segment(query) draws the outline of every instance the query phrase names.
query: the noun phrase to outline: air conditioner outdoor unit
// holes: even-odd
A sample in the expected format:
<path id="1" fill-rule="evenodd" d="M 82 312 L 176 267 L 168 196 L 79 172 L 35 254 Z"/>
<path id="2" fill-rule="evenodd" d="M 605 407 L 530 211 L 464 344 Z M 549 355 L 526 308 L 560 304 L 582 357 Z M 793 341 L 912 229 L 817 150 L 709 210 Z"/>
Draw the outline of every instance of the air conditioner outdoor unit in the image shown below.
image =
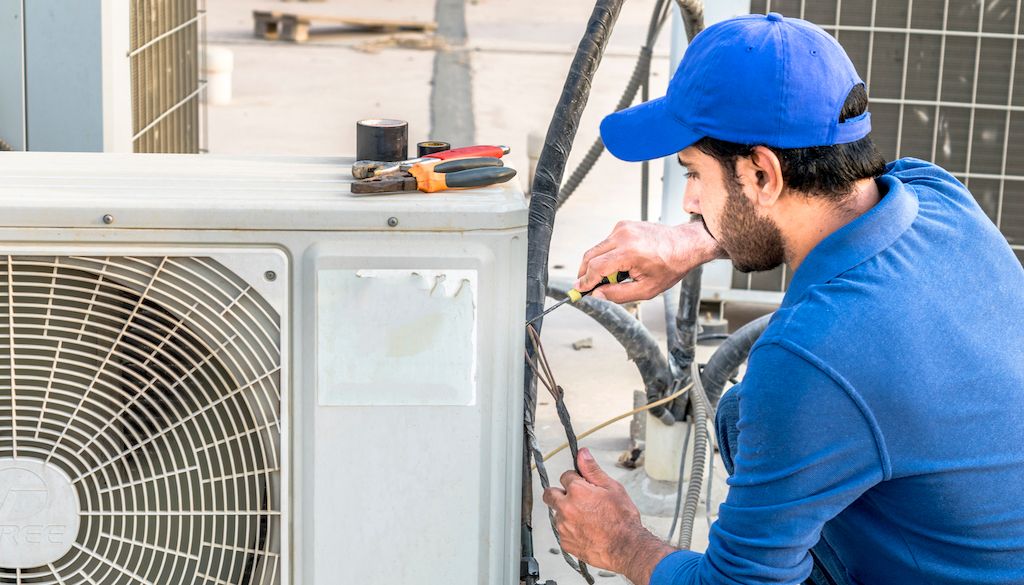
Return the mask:
<path id="1" fill-rule="evenodd" d="M 360 197 L 349 194 L 349 159 L 148 155 L 8 153 L 0 160 L 0 582 L 29 584 L 326 584 L 513 583 L 517 581 L 522 430 L 522 362 L 527 209 L 515 182 L 475 191 Z"/>

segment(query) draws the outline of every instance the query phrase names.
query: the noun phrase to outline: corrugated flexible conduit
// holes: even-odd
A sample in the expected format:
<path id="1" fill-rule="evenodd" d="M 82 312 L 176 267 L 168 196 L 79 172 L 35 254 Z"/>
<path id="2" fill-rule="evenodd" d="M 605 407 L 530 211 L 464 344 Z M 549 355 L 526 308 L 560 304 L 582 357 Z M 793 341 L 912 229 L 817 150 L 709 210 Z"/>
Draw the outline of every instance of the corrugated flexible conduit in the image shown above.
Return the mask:
<path id="1" fill-rule="evenodd" d="M 668 14 L 668 9 L 671 4 L 669 0 L 658 0 L 653 11 L 649 25 L 645 44 L 641 49 L 632 73 L 620 99 L 616 106 L 615 111 L 623 110 L 632 104 L 640 87 L 649 78 L 653 49 Z M 574 192 L 596 163 L 605 150 L 603 140 L 598 136 L 560 190 L 557 204 L 559 209 Z"/>
<path id="2" fill-rule="evenodd" d="M 669 0 L 660 0 L 656 4 L 649 26 L 645 45 L 641 49 L 638 58 L 626 87 L 614 111 L 623 110 L 632 104 L 639 89 L 649 77 L 653 50 L 668 14 Z M 573 171 L 559 192 L 558 207 L 560 208 L 574 192 L 596 163 L 605 150 L 603 142 L 599 136 L 593 143 L 581 161 Z M 680 8 L 683 22 L 688 38 L 691 39 L 704 28 L 703 7 L 703 0 L 675 0 Z"/>

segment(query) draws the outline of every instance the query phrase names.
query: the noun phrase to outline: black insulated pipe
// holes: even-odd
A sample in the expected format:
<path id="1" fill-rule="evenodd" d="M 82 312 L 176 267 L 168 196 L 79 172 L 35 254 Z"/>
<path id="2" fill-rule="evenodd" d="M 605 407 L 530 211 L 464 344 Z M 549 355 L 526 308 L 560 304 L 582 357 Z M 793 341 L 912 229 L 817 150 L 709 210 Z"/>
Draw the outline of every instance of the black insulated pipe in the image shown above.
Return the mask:
<path id="1" fill-rule="evenodd" d="M 543 310 L 547 287 L 549 251 L 557 203 L 559 187 L 578 127 L 580 118 L 588 99 L 593 77 L 599 65 L 624 0 L 597 0 L 572 63 L 548 129 L 535 174 L 529 211 L 526 320 L 530 320 L 538 316 Z M 522 510 L 521 515 L 523 557 L 532 557 L 532 481 L 529 446 L 524 439 Z M 524 363 L 524 392 L 525 422 L 534 420 L 536 404 L 536 378 Z M 532 348 L 527 340 L 526 347 L 527 359 L 532 359 Z M 539 318 L 534 325 L 537 331 L 541 331 L 543 320 Z"/>
<path id="2" fill-rule="evenodd" d="M 620 111 L 630 106 L 633 102 L 639 88 L 644 87 L 644 94 L 641 101 L 647 101 L 647 83 L 649 79 L 653 49 L 662 28 L 669 14 L 669 0 L 657 0 L 648 28 L 646 41 L 640 52 L 636 63 L 626 87 L 614 111 Z M 573 193 L 594 166 L 606 148 L 602 140 L 599 136 L 592 144 L 583 158 L 561 188 L 558 197 L 558 207 L 562 206 Z M 646 194 L 646 186 L 641 190 Z M 644 170 L 648 166 L 645 161 Z"/>
<path id="3" fill-rule="evenodd" d="M 769 314 L 760 317 L 748 323 L 729 336 L 716 350 L 703 369 L 701 377 L 710 407 L 716 407 L 722 395 L 726 382 L 735 375 L 738 369 L 747 358 L 751 348 L 767 327 L 773 314 Z"/>
<path id="4" fill-rule="evenodd" d="M 675 315 L 676 325 L 678 336 L 674 345 L 670 347 L 670 354 L 680 372 L 688 375 L 690 366 L 695 358 L 698 332 L 698 316 L 700 300 L 700 285 L 703 267 L 699 265 L 686 274 L 682 281 L 679 291 L 678 309 Z"/>
<path id="5" fill-rule="evenodd" d="M 704 4 L 703 0 L 675 0 L 680 8 L 683 22 L 687 38 L 691 41 L 698 34 L 704 30 Z"/>
<path id="6" fill-rule="evenodd" d="M 561 207 L 575 191 L 595 165 L 605 149 L 602 139 L 598 137 L 592 144 L 583 158 L 559 192 L 557 206 Z M 625 89 L 614 111 L 620 111 L 630 106 L 634 100 L 638 89 L 643 82 L 645 77 L 650 74 L 650 65 L 652 57 L 652 49 L 646 46 L 641 49 L 640 55 Z"/>
<path id="7" fill-rule="evenodd" d="M 679 287 L 678 308 L 675 313 L 675 335 L 669 336 L 669 358 L 672 362 L 673 371 L 677 373 L 680 385 L 685 386 L 692 381 L 691 366 L 695 359 L 698 330 L 698 318 L 701 282 L 703 267 L 699 265 L 686 274 Z M 673 400 L 671 410 L 675 420 L 684 421 L 687 407 L 691 400 L 689 396 L 685 395 Z"/>

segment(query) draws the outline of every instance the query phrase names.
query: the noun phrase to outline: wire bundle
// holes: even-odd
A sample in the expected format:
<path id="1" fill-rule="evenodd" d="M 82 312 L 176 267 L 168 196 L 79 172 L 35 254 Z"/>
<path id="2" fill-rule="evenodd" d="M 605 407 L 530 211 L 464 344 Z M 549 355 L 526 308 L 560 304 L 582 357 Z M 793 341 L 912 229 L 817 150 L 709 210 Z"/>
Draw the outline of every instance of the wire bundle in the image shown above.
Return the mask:
<path id="1" fill-rule="evenodd" d="M 556 383 L 542 346 L 539 335 L 533 325 L 527 325 L 527 331 L 534 348 L 533 359 L 527 358 L 527 362 L 538 378 L 553 397 L 560 422 L 564 428 L 572 457 L 575 471 L 582 476 L 578 463 L 578 442 L 571 423 L 570 416 L 564 402 L 564 390 Z M 577 561 L 561 547 L 560 537 L 556 527 L 553 511 L 548 507 L 549 520 L 563 557 L 572 568 L 581 574 L 590 585 L 595 582 L 583 560 Z M 545 490 L 551 486 L 544 462 L 545 458 L 541 453 L 532 423 L 527 427 L 531 448 L 534 452 L 536 467 L 542 486 Z"/>

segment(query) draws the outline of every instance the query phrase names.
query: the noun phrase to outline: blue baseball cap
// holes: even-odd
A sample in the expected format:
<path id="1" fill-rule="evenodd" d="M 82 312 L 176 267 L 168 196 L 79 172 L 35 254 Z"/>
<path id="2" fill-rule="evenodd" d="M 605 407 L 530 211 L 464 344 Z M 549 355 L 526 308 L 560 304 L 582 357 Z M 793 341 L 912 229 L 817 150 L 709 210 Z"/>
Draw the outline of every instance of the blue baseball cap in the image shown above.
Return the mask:
<path id="1" fill-rule="evenodd" d="M 862 82 L 846 52 L 833 37 L 812 23 L 771 13 L 767 15 L 745 15 L 715 24 L 697 35 L 687 49 L 668 88 L 667 95 L 609 115 L 601 122 L 601 136 L 610 153 L 626 161 L 650 160 L 677 153 L 704 137 L 745 144 L 790 148 L 824 146 L 852 142 L 867 136 L 871 129 L 869 112 L 839 123 L 840 112 L 850 91 Z"/>

